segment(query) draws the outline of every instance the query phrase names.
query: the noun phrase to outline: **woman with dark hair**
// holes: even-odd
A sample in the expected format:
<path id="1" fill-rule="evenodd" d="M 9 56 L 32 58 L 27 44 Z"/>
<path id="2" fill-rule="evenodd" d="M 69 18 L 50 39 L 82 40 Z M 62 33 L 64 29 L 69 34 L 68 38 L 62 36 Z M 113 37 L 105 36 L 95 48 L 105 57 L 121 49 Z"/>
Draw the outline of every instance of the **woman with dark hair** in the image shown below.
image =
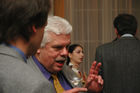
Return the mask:
<path id="1" fill-rule="evenodd" d="M 85 73 L 84 73 L 79 70 L 80 65 L 83 61 L 84 55 L 83 51 L 83 47 L 79 44 L 73 44 L 69 46 L 68 50 L 68 54 L 67 63 L 66 64 L 76 73 L 78 77 L 82 79 L 83 83 L 85 83 L 86 77 Z"/>

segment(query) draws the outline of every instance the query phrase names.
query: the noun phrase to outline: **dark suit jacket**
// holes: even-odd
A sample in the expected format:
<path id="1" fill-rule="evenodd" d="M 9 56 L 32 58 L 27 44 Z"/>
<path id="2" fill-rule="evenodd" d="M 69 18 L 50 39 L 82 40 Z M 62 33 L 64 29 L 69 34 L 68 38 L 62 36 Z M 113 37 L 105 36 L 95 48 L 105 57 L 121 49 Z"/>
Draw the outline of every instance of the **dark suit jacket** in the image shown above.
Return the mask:
<path id="1" fill-rule="evenodd" d="M 13 49 L 6 46 L 2 44 L 0 46 L 0 93 L 55 93 L 54 89 L 53 91 L 53 86 L 49 83 L 51 82 L 47 82 L 44 77 L 42 77 L 32 69 L 25 63 L 23 58 Z"/>
<path id="2" fill-rule="evenodd" d="M 139 91 L 140 89 L 140 53 L 140 41 L 133 37 L 124 37 L 110 43 L 105 44 L 98 47 L 96 51 L 96 55 L 95 60 L 99 61 L 97 62 L 102 62 L 101 75 L 103 76 L 104 82 L 104 92 L 107 93 L 140 93 Z"/>

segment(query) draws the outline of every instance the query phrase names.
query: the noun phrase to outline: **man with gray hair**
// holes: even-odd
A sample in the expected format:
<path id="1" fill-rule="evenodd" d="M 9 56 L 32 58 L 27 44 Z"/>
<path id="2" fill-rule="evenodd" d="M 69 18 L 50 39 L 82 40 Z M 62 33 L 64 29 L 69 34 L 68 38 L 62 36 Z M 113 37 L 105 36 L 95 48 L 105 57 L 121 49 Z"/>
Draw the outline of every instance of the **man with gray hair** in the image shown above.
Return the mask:
<path id="1" fill-rule="evenodd" d="M 87 88 L 73 88 L 75 87 L 73 83 L 71 81 L 74 76 L 75 78 L 75 75 L 73 71 L 68 67 L 65 64 L 65 63 L 68 53 L 67 49 L 71 42 L 70 38 L 70 34 L 72 31 L 72 27 L 69 23 L 69 22 L 62 18 L 60 17 L 54 16 L 48 18 L 48 24 L 45 29 L 43 41 L 42 39 L 41 47 L 38 49 L 37 53 L 28 60 L 28 64 L 36 71 L 42 75 L 48 80 L 52 83 L 57 93 L 72 93 L 83 92 L 92 90 L 95 92 L 100 92 L 102 88 L 103 82 L 102 78 L 96 73 L 97 74 L 93 74 L 93 72 L 98 72 L 101 65 L 100 63 L 95 66 L 96 64 L 96 62 L 93 63 L 92 68 L 90 71 L 91 73 L 88 78 L 87 82 L 85 86 Z M 78 87 L 82 87 L 82 83 L 79 83 Z"/>

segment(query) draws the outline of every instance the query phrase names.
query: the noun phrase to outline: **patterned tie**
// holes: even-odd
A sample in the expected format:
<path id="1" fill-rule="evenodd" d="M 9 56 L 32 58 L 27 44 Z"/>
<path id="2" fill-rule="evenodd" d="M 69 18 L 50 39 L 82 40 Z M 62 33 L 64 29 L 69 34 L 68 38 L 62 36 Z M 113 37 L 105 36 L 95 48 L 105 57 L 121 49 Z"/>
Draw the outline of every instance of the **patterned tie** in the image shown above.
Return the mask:
<path id="1" fill-rule="evenodd" d="M 52 74 L 54 86 L 55 88 L 57 93 L 61 93 L 65 90 L 64 89 L 61 85 L 57 77 L 58 76 L 53 74 L 53 76 Z"/>

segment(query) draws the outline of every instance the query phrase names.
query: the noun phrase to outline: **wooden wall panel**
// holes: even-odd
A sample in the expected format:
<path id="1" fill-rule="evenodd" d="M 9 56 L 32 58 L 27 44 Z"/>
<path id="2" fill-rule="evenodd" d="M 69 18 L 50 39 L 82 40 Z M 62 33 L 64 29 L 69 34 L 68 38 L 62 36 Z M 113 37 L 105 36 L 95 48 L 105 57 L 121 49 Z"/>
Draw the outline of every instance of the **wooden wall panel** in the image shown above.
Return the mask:
<path id="1" fill-rule="evenodd" d="M 64 0 L 54 0 L 54 15 L 59 16 L 64 18 Z"/>

